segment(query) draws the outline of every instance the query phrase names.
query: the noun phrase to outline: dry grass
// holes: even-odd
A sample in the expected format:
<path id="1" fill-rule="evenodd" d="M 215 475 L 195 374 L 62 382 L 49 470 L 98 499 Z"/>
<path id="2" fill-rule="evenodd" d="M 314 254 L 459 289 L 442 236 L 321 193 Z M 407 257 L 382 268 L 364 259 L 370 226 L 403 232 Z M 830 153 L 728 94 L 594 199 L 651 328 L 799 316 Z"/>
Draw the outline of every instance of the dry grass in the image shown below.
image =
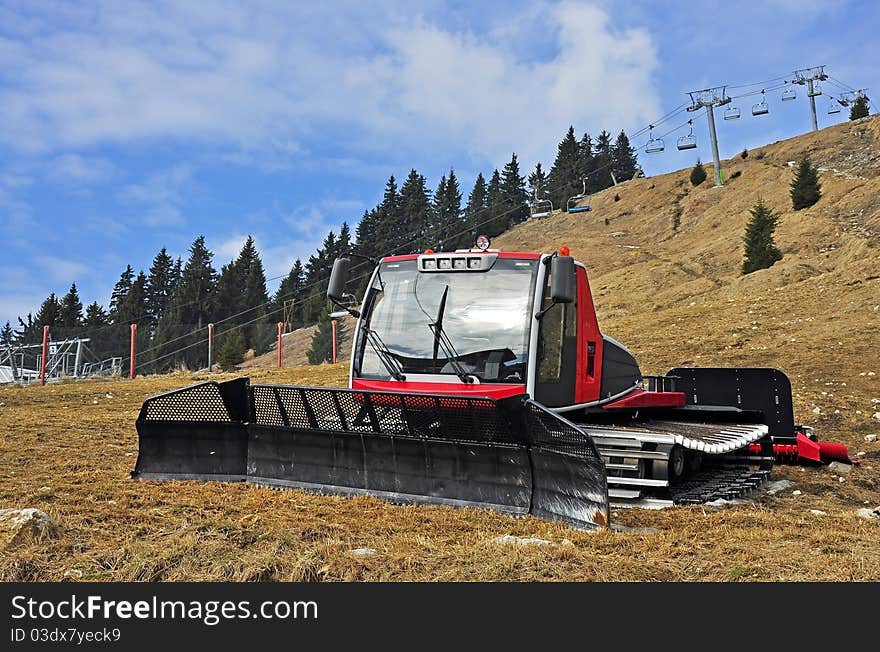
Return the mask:
<path id="1" fill-rule="evenodd" d="M 136 580 L 880 580 L 880 523 L 857 518 L 856 508 L 880 503 L 880 442 L 866 443 L 863 435 L 879 432 L 880 370 L 878 324 L 880 320 L 880 166 L 878 162 L 880 123 L 876 119 L 843 125 L 764 148 L 765 158 L 725 162 L 726 173 L 743 172 L 726 189 L 688 188 L 686 171 L 630 182 L 593 198 L 594 213 L 520 225 L 497 242 L 505 248 L 551 249 L 565 243 L 589 266 L 602 329 L 631 346 L 648 374 L 681 364 L 765 365 L 783 368 L 793 380 L 797 415 L 827 439 L 841 440 L 866 456 L 842 483 L 825 468 L 777 467 L 773 476 L 791 480 L 803 495 L 760 496 L 755 505 L 716 510 L 703 507 L 677 508 L 660 512 L 622 511 L 613 514 L 619 524 L 658 528 L 658 534 L 584 533 L 531 518 L 517 519 L 490 512 L 433 507 L 400 507 L 369 498 L 324 497 L 227 484 L 133 482 L 128 477 L 138 451 L 134 422 L 144 397 L 200 380 L 188 374 L 0 390 L 0 507 L 37 507 L 48 511 L 64 528 L 59 540 L 0 553 L 0 580 L 59 580 L 67 569 L 82 570 L 84 579 Z M 741 236 L 749 207 L 760 195 L 783 215 L 776 239 L 786 258 L 771 269 L 740 278 Z M 821 174 L 825 197 L 813 208 L 796 214 L 789 211 L 786 162 L 809 150 L 818 166 L 840 170 Z M 346 368 L 342 365 L 248 372 L 257 381 L 344 386 Z M 547 539 L 556 546 L 522 547 L 497 545 L 492 539 L 505 533 Z M 376 556 L 355 557 L 351 549 L 374 547 Z M 674 232 L 671 220 L 680 209 L 682 225 Z"/>

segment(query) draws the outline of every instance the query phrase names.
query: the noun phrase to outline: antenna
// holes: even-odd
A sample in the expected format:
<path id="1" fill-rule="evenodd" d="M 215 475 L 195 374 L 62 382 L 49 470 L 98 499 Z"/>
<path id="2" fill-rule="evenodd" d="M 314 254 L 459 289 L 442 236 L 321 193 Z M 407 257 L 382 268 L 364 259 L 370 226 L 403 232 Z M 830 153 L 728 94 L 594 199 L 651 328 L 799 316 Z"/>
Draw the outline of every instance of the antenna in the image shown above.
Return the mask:
<path id="1" fill-rule="evenodd" d="M 713 155 L 715 186 L 719 187 L 723 186 L 723 181 L 721 176 L 720 159 L 714 117 L 714 108 L 723 106 L 731 102 L 731 98 L 726 95 L 726 85 L 689 92 L 688 94 L 691 100 L 691 106 L 687 107 L 687 111 L 694 112 L 702 108 L 706 108 L 709 126 L 709 131 Z"/>

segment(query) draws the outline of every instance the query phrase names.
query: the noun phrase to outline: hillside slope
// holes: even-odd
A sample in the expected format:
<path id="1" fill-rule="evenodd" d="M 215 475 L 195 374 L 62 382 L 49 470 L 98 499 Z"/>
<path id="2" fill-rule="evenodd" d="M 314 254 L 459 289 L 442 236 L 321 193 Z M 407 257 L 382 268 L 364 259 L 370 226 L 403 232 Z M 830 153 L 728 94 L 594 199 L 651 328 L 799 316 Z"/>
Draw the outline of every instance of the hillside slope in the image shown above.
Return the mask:
<path id="1" fill-rule="evenodd" d="M 294 330 L 284 335 L 282 341 L 282 361 L 283 367 L 294 367 L 308 364 L 307 354 L 311 347 L 312 339 L 318 328 L 316 324 Z M 352 339 L 356 323 L 356 319 L 347 317 L 339 321 L 343 324 L 339 337 L 337 352 L 337 361 L 345 361 L 349 359 L 351 351 Z M 277 344 L 274 343 L 267 353 L 247 359 L 241 364 L 237 368 L 243 371 L 254 369 L 277 367 Z"/>
<path id="2" fill-rule="evenodd" d="M 695 188 L 688 182 L 689 170 L 629 181 L 592 196 L 592 212 L 573 215 L 562 213 L 542 220 L 523 223 L 495 240 L 493 247 L 550 251 L 565 243 L 587 265 L 602 331 L 625 343 L 639 359 L 644 373 L 663 373 L 675 366 L 766 366 L 782 368 L 792 379 L 797 417 L 829 437 L 864 446 L 862 435 L 880 430 L 880 422 L 872 416 L 880 407 L 874 403 L 880 392 L 880 326 L 880 117 L 873 117 L 778 142 L 751 152 L 747 159 L 736 158 L 721 162 L 729 185 L 715 189 L 709 181 Z M 771 268 L 741 277 L 742 239 L 750 209 L 760 197 L 780 215 L 775 241 L 785 257 Z M 819 168 L 823 197 L 813 208 L 792 212 L 788 188 L 794 172 L 789 163 L 807 153 Z"/>

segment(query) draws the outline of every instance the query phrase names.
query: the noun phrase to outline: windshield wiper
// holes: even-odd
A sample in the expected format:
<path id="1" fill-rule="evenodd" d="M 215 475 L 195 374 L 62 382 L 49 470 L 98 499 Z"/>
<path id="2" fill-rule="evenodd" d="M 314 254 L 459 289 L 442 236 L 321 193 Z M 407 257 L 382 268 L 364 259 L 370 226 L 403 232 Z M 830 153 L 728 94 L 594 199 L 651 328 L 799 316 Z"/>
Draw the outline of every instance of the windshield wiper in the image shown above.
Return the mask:
<path id="1" fill-rule="evenodd" d="M 375 331 L 367 326 L 366 328 L 367 340 L 376 355 L 393 379 L 400 381 L 405 381 L 406 377 L 403 373 L 398 361 L 395 359 L 385 343 Z"/>
<path id="2" fill-rule="evenodd" d="M 433 368 L 436 373 L 439 348 L 442 347 L 445 354 L 455 373 L 463 383 L 469 384 L 474 382 L 473 377 L 468 374 L 457 358 L 460 356 L 447 336 L 443 328 L 443 320 L 449 288 L 446 284 L 438 309 L 438 313 L 433 323 L 428 325 L 434 335 L 433 352 Z"/>

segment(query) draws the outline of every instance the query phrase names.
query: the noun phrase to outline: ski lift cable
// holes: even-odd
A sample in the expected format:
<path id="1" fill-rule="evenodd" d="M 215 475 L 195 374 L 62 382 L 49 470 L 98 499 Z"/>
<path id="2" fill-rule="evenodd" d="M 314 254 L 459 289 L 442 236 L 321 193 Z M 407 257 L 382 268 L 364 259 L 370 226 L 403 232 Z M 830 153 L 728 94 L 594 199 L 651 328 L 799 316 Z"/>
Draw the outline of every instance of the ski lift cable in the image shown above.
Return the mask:
<path id="1" fill-rule="evenodd" d="M 773 78 L 758 82 L 735 85 L 726 85 L 726 88 L 731 89 L 747 88 L 759 86 L 763 87 L 773 82 L 787 79 L 790 75 L 781 76 Z"/>
<path id="2" fill-rule="evenodd" d="M 828 80 L 849 91 L 855 92 L 856 89 L 833 77 L 829 75 L 827 78 Z"/>
<path id="3" fill-rule="evenodd" d="M 731 100 L 759 95 L 763 93 L 769 92 L 783 88 L 789 85 L 787 82 L 779 84 L 765 87 L 760 90 L 751 91 L 735 95 L 728 96 Z"/>
<path id="4" fill-rule="evenodd" d="M 651 127 L 657 128 L 656 127 L 668 121 L 680 113 L 685 112 L 690 103 L 684 103 L 669 112 L 641 129 L 633 133 L 631 137 L 635 138 L 640 136 L 649 131 Z"/>

